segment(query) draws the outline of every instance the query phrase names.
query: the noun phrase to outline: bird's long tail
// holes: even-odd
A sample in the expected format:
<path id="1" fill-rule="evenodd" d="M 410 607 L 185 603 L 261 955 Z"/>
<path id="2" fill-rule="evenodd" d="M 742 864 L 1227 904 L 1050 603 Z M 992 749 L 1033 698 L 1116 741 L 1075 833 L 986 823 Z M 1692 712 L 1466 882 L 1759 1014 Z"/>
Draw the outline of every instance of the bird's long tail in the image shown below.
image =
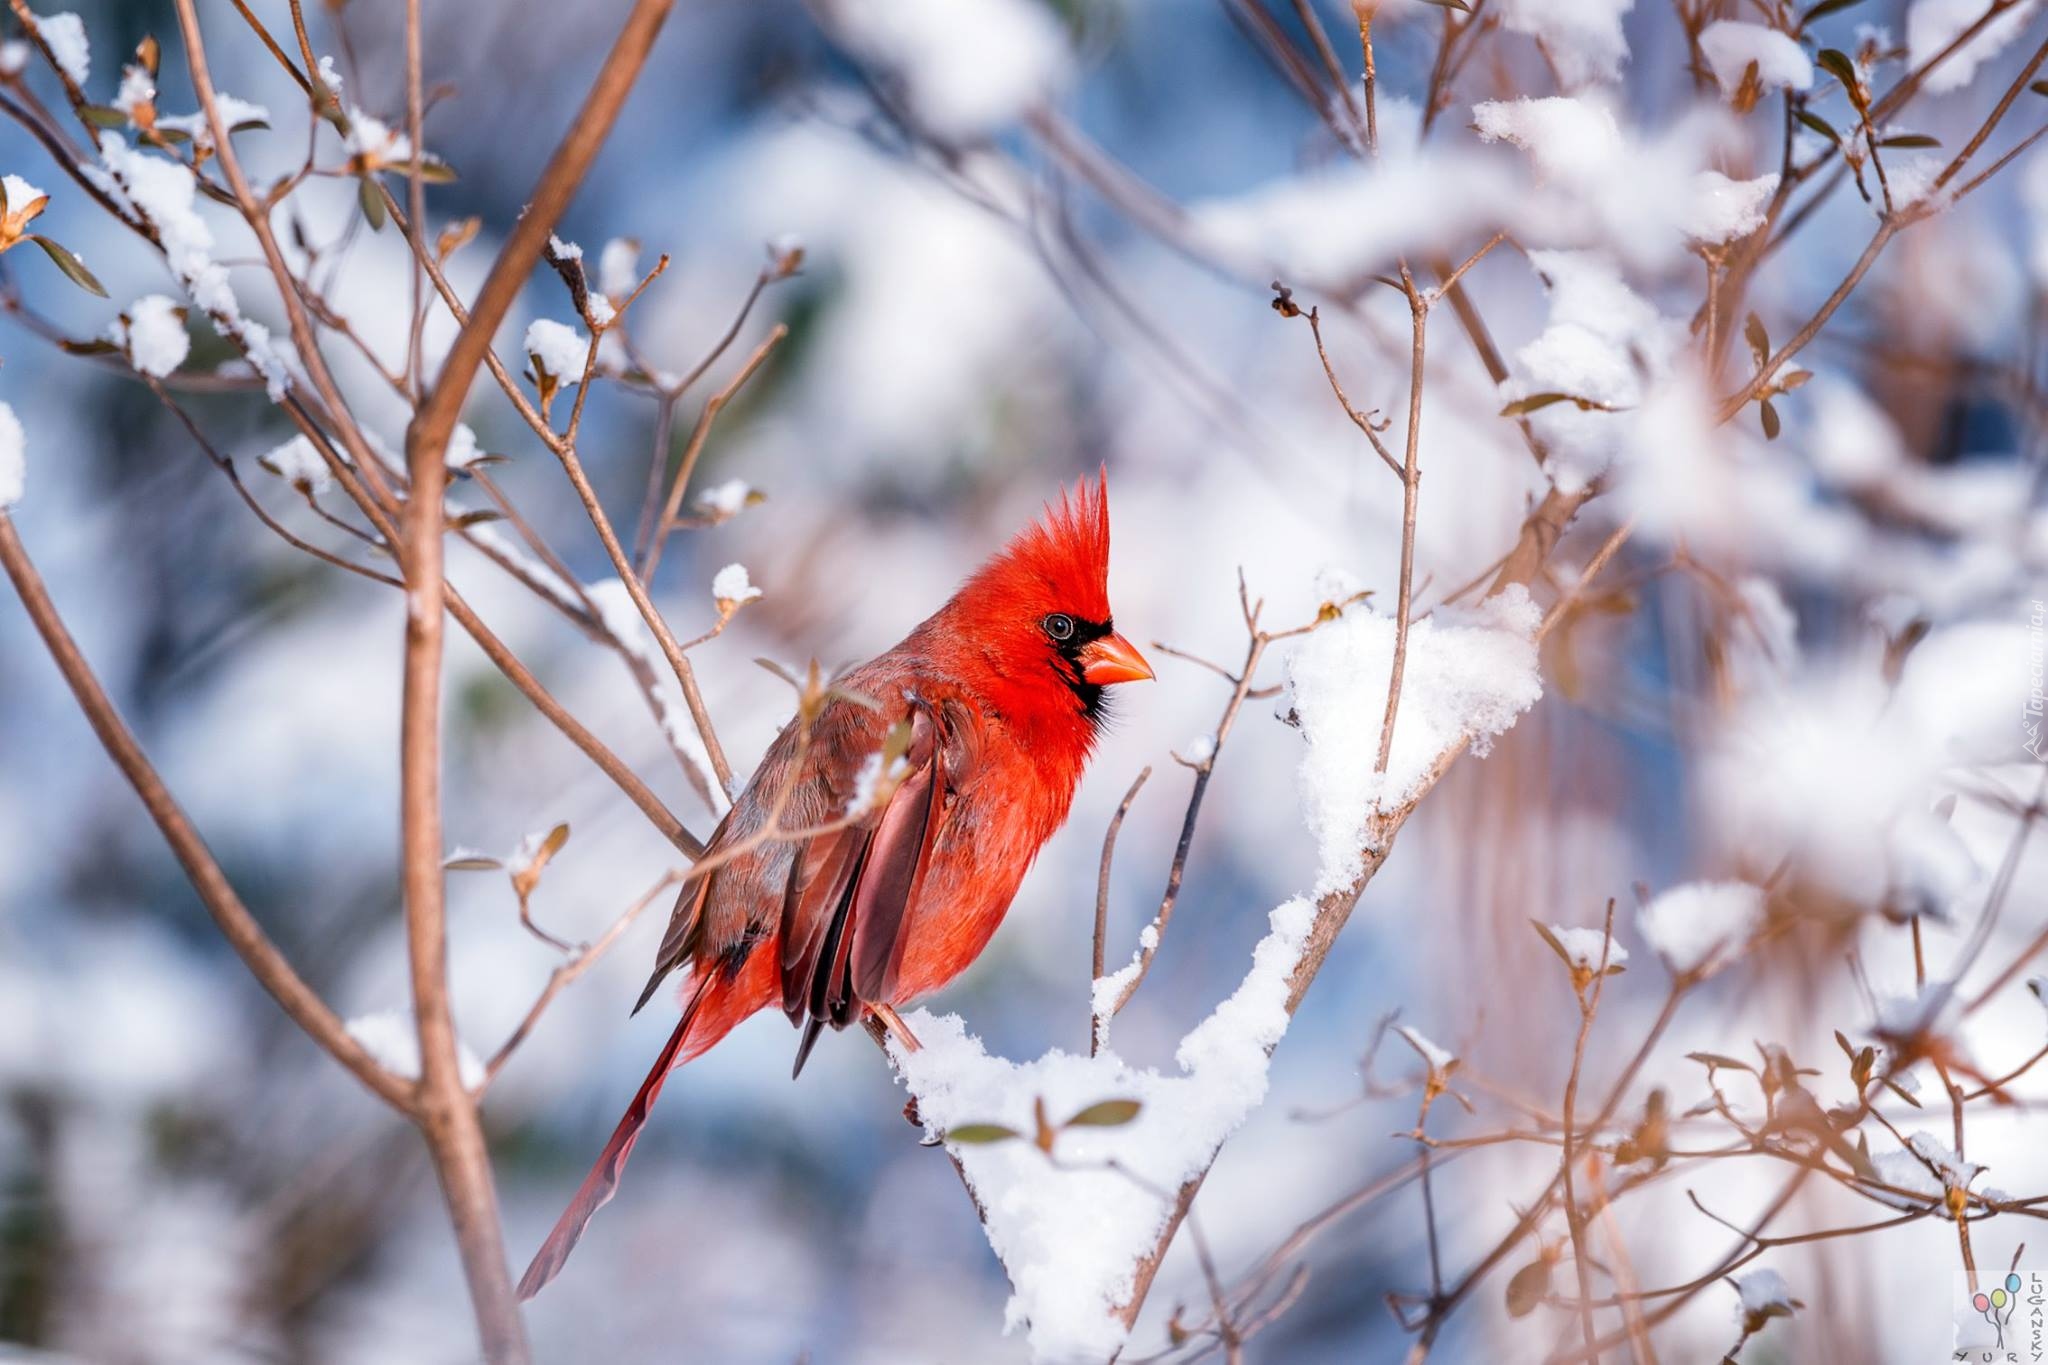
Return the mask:
<path id="1" fill-rule="evenodd" d="M 615 1195 L 626 1163 L 667 1077 L 677 1067 L 701 1007 L 705 1005 L 718 973 L 707 973 L 691 994 L 680 1021 L 614 1131 L 598 1159 L 524 1273 L 517 1289 L 520 1300 L 531 1299 L 559 1273 L 593 1216 Z M 691 1050 L 693 1055 L 708 1043 L 700 1038 Z"/>

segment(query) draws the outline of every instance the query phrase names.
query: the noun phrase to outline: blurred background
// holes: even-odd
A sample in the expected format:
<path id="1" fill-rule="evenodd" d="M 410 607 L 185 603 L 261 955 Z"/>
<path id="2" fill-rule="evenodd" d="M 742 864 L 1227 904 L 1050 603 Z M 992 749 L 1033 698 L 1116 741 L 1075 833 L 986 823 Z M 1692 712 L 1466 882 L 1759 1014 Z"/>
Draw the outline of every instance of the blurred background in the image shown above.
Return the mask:
<path id="1" fill-rule="evenodd" d="M 1730 473 L 1647 462 L 1564 548 L 1578 565 L 1624 510 L 1647 518 L 1600 599 L 1549 643 L 1544 700 L 1486 759 L 1462 763 L 1404 834 L 1277 1056 L 1270 1100 L 1228 1147 L 1196 1207 L 1225 1277 L 1242 1275 L 1317 1211 L 1413 1157 L 1416 1057 L 1383 1049 L 1366 1100 L 1360 1060 L 1390 1010 L 1514 1093 L 1557 1101 L 1579 1018 L 1566 976 L 1526 920 L 1595 927 L 1610 896 L 1635 959 L 1604 1002 L 1587 1069 L 1605 1087 L 1664 1001 L 1664 973 L 1634 935 L 1636 892 L 1704 876 L 1774 877 L 1772 947 L 1691 999 L 1623 1106 L 1661 1084 L 1681 1111 L 1707 1094 L 1687 1053 L 1780 1044 L 1843 1089 L 1833 1029 L 1868 1037 L 1872 993 L 1911 993 L 1902 886 L 1938 964 L 1967 942 L 2017 823 L 1985 791 L 2032 799 L 2039 768 L 2021 749 L 2030 606 L 2048 583 L 2035 365 L 2048 230 L 2048 163 L 2035 152 L 1959 209 L 1903 237 L 1804 363 L 1818 374 L 1767 444 L 1748 415 L 1723 435 Z M 1215 235 L 1207 254 L 1162 241 L 1014 128 L 950 158 L 903 134 L 888 70 L 859 62 L 861 28 L 832 6 L 730 1 L 680 6 L 562 233 L 595 255 L 617 237 L 673 259 L 632 313 L 636 346 L 659 368 L 686 372 L 725 333 L 776 238 L 802 242 L 802 272 L 767 289 L 733 348 L 681 404 L 678 444 L 703 401 L 777 321 L 791 335 L 711 432 L 696 487 L 741 478 L 767 500 L 674 542 L 655 596 L 684 639 L 713 624 L 712 574 L 738 560 L 765 594 L 695 658 L 728 751 L 744 770 L 790 713 L 790 693 L 751 660 L 853 662 L 890 646 L 1063 484 L 1106 464 L 1114 518 L 1112 592 L 1122 630 L 1233 664 L 1243 651 L 1238 572 L 1280 626 L 1311 618 L 1326 565 L 1391 598 L 1400 536 L 1400 491 L 1329 394 L 1308 329 L 1270 309 L 1264 261 L 1363 279 L 1405 244 L 1372 193 L 1290 237 L 1264 208 L 1350 159 L 1223 6 L 1176 0 L 1063 0 L 1042 10 L 1058 51 L 1039 71 L 1006 34 L 991 77 L 1045 78 L 1063 116 Z M 0 603 L 0 1352 L 95 1361 L 453 1362 L 475 1358 L 473 1327 L 433 1177 L 417 1137 L 292 1029 L 225 948 L 8 596 Z M 60 354 L 15 316 L 0 322 L 0 392 L 30 428 L 30 492 L 15 518 L 88 655 L 269 933 L 345 1017 L 406 1007 L 396 875 L 399 596 L 299 555 L 256 525 L 181 427 L 126 370 Z M 918 1145 L 885 1062 L 862 1036 L 829 1036 L 796 1084 L 785 1022 L 759 1017 L 669 1086 L 620 1196 L 529 1316 L 543 1360 L 1002 1362 L 1029 1358 L 1002 1326 L 1007 1284 L 943 1155 Z M 1156 769 L 1123 828 L 1112 886 L 1109 960 L 1121 961 L 1162 890 L 1191 777 L 1169 757 L 1215 726 L 1227 688 L 1201 667 L 1160 656 L 1158 683 L 1129 693 L 1079 795 L 985 958 L 936 1002 L 1009 1056 L 1085 1047 L 1095 872 L 1106 820 L 1142 765 Z M 673 849 L 461 638 L 449 657 L 449 840 L 502 856 L 530 831 L 571 824 L 533 910 L 560 937 L 590 939 L 673 863 Z M 473 290 L 626 12 L 622 2 L 427 4 L 428 143 L 461 173 L 431 198 L 435 220 L 482 219 L 449 274 Z M 1240 978 L 1272 906 L 1312 883 L 1315 853 L 1294 799 L 1300 741 L 1267 700 L 1250 704 L 1222 755 L 1171 933 L 1115 1039 L 1133 1062 L 1170 1067 L 1175 1043 Z M 515 1265 L 549 1227 L 672 1024 L 664 1008 L 626 1017 L 660 932 L 657 911 L 557 1002 L 485 1107 Z M 1935 1220 L 1774 1257 L 1808 1310 L 1751 1343 L 1745 1361 L 1945 1359 L 1961 1299 L 1954 1227 Z M 1431 359 L 1417 581 L 1427 606 L 1498 559 L 1544 481 L 1466 341 L 1445 317 Z M 1412 1188 L 1333 1222 L 1305 1251 L 1307 1290 L 1248 1355 L 1304 1364 L 1397 1358 L 1407 1347 L 1382 1298 L 1429 1284 L 1420 1202 Z M 711 826 L 621 665 L 473 551 L 452 549 L 454 578 L 500 634 L 702 834 Z M 124 301 L 173 284 L 11 124 L 0 129 L 0 167 L 53 190 L 41 227 L 80 252 L 113 295 L 92 300 L 23 252 L 0 261 L 10 295 L 75 338 L 100 334 Z M 451 873 L 452 955 L 461 1030 L 485 1054 L 517 1023 L 557 959 L 523 930 L 502 873 Z M 1622 1207 L 1646 1286 L 1700 1274 L 1735 1238 L 1685 1203 L 1685 1188 L 1731 1219 L 1755 1214 L 1782 1178 L 1763 1162 L 1715 1161 Z M 395 233 L 352 230 L 354 185 L 318 180 L 293 199 L 308 236 L 337 250 L 330 295 L 386 356 L 403 346 L 407 260 Z M 1506 32 L 1459 77 L 1410 194 L 1442 196 L 1508 166 L 1467 131 L 1473 101 L 1560 88 L 1537 45 Z M 586 581 L 610 572 L 557 466 L 488 384 L 465 412 L 510 494 Z M 1435 1186 L 1445 1265 L 1461 1269 L 1492 1246 L 1556 1166 L 1553 1149 L 1501 1146 L 1447 1167 Z M 1628 56 L 1609 99 L 1645 144 L 1707 114 L 1673 13 L 1650 0 L 1621 14 Z M 1750 300 L 1781 337 L 1811 312 L 1868 240 L 1870 211 L 1847 189 L 1766 265 Z M 1406 304 L 1372 289 L 1326 324 L 1333 359 L 1357 406 L 1397 412 L 1406 383 Z M 356 106 L 399 120 L 402 5 L 359 0 L 311 16 Z M 637 506 L 655 436 L 655 403 L 609 384 L 592 393 L 581 449 L 614 518 Z M 303 535 L 322 526 L 254 461 L 292 433 L 259 398 L 196 394 L 189 407 L 270 507 Z M 1573 1326 L 1562 1313 L 1510 1320 L 1501 1296 L 1511 1260 L 1438 1341 L 1440 1360 L 1537 1359 Z M 83 3 L 99 99 L 145 33 L 166 41 L 165 109 L 190 110 L 167 3 Z M 1382 120 L 1411 141 L 1440 17 L 1391 5 L 1377 35 Z M 302 129 L 302 100 L 227 4 L 202 4 L 217 82 Z M 1546 326 L 1545 285 L 1522 253 L 1498 250 L 1469 280 L 1511 357 Z M 2014 1194 L 2048 1192 L 2039 1124 L 2020 1103 L 1972 1121 L 1969 1156 Z M 2030 12 L 2022 40 L 1915 108 L 1914 128 L 1959 143 L 2041 36 Z M 2048 1036 L 2041 1009 L 2016 983 L 1971 1019 L 1965 1046 L 1989 1075 L 2020 1065 Z M 2022 848 L 1980 983 L 2033 939 L 2048 909 L 2048 854 Z M 1712 1287 L 1666 1328 L 1666 1359 L 1716 1358 L 1738 1335 L 1734 1292 Z M 1633 285 L 1682 325 L 1699 298 L 1697 259 L 1651 252 L 1631 261 Z M 1185 1244 L 1170 1259 L 1128 1356 L 1164 1350 L 1168 1315 L 1206 1300 Z M 1937 878 L 1900 874 L 1892 818 L 1947 793 Z M 1904 43 L 1906 5 L 1872 0 L 1827 21 L 1838 45 Z M 1713 133 L 1731 175 L 1777 164 L 1775 115 Z M 336 347 L 357 409 L 396 447 L 405 412 Z M 1874 1220 L 1871 1205 L 1811 1190 L 1780 1230 Z M 500 339 L 508 359 L 531 318 L 574 316 L 545 270 Z M 237 138 L 259 175 L 295 166 L 304 148 L 286 131 Z M 1987 1267 L 2042 1238 L 2015 1215 L 1976 1228 Z M 1475 1116 L 1440 1108 L 1432 1131 L 1498 1131 L 1514 1113 L 1475 1088 Z M 1444 207 L 1428 230 L 1453 258 L 1483 241 Z M 220 252 L 259 299 L 246 241 L 219 217 Z M 1887 646 L 1919 620 L 1926 637 L 1887 684 Z M 1903 1125 L 1949 1134 L 1940 1099 Z M 1356 32 L 1347 5 L 1322 4 L 1333 33 Z"/>

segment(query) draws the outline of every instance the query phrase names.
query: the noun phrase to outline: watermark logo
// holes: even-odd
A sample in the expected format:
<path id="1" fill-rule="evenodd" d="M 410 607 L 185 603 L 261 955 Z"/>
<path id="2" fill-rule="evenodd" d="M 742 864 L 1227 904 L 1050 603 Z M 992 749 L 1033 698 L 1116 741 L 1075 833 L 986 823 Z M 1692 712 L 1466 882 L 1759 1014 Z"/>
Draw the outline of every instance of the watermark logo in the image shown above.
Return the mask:
<path id="1" fill-rule="evenodd" d="M 1995 1329 L 1997 1337 L 1996 1346 L 2001 1352 L 2006 1347 L 2005 1330 L 2018 1306 L 2022 1283 L 2020 1277 L 2015 1273 L 2007 1276 L 2003 1285 L 1992 1289 L 1989 1293 L 1979 1292 L 1973 1296 L 1972 1305 Z"/>
<path id="2" fill-rule="evenodd" d="M 2024 736 L 2023 748 L 2038 760 L 2048 759 L 2048 750 L 2044 750 L 2044 683 L 2044 652 L 2048 652 L 2048 603 L 2036 598 L 2030 603 L 2028 662 L 2028 693 L 2023 712 L 2022 723 Z"/>
<path id="3" fill-rule="evenodd" d="M 2015 1271 L 1990 1288 L 1964 1292 L 1971 1311 L 1957 1312 L 1957 1345 L 1950 1358 L 1956 1362 L 1981 1362 L 1985 1365 L 2034 1365 L 2048 1360 L 2048 1287 L 2039 1271 L 2030 1271 L 2025 1277 Z"/>

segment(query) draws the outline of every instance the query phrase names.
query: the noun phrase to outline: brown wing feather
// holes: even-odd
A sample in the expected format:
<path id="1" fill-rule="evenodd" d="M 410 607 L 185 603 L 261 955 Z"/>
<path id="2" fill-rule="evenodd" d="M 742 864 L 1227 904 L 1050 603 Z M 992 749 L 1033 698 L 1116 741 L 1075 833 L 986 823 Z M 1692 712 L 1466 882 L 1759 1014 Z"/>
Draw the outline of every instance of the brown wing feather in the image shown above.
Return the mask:
<path id="1" fill-rule="evenodd" d="M 785 901 L 782 929 L 782 998 L 791 1021 L 806 1023 L 795 1066 L 799 1071 L 824 1025 L 842 1028 L 857 1018 L 863 1003 L 889 1003 L 902 953 L 901 934 L 908 907 L 915 901 L 943 811 L 943 739 L 929 708 L 913 704 L 911 742 L 905 756 L 910 771 L 881 811 L 869 820 L 815 840 L 798 856 L 808 883 Z"/>

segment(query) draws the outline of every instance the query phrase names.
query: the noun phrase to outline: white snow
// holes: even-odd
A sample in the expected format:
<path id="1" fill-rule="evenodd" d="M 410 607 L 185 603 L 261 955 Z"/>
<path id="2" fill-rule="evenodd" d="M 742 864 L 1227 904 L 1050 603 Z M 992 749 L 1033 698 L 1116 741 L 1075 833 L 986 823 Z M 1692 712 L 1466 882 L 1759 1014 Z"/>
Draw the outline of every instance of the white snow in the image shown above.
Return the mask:
<path id="1" fill-rule="evenodd" d="M 1286 1031 L 1288 980 L 1314 919 L 1314 903 L 1294 898 L 1272 912 L 1270 931 L 1254 951 L 1252 968 L 1233 995 L 1183 1039 L 1176 1054 L 1177 1075 L 1133 1066 L 1106 1048 L 1093 1059 L 1056 1050 L 1024 1064 L 989 1056 L 956 1017 L 917 1011 L 905 1021 L 924 1046 L 912 1054 L 891 1043 L 891 1058 L 934 1136 L 968 1123 L 994 1122 L 1031 1134 L 1033 1101 L 1041 1099 L 1054 1123 L 1107 1098 L 1137 1100 L 1141 1112 L 1126 1126 L 1073 1128 L 1059 1133 L 1051 1160 L 1028 1141 L 953 1145 L 952 1150 L 985 1213 L 987 1238 L 1010 1275 L 1013 1293 L 1005 1318 L 1009 1329 L 1027 1328 L 1036 1361 L 1103 1360 L 1118 1352 L 1126 1335 L 1111 1311 L 1131 1291 L 1134 1266 L 1166 1222 L 1176 1188 L 1208 1165 L 1217 1149 L 1265 1099 L 1269 1053 Z"/>
<path id="2" fill-rule="evenodd" d="M 1937 55 L 1987 13 L 1989 0 L 1915 0 L 1906 17 L 1907 64 L 1916 69 Z M 1922 87 L 1930 94 L 1939 94 L 1961 88 L 1971 80 L 1980 65 L 1999 54 L 2024 30 L 2036 5 L 2036 0 L 2023 0 L 1989 24 L 1973 39 L 1927 75 Z"/>
<path id="3" fill-rule="evenodd" d="M 537 319 L 530 324 L 523 341 L 524 349 L 559 383 L 566 386 L 580 382 L 589 352 L 588 342 L 574 327 L 549 319 Z"/>
<path id="4" fill-rule="evenodd" d="M 1454 1054 L 1412 1027 L 1403 1025 L 1397 1027 L 1395 1031 L 1420 1055 L 1431 1072 L 1440 1076 L 1447 1073 L 1458 1061 Z"/>
<path id="5" fill-rule="evenodd" d="M 1149 921 L 1140 934 L 1137 947 L 1126 965 L 1107 975 L 1094 980 L 1091 987 L 1091 1002 L 1095 1033 L 1099 1045 L 1107 1045 L 1109 1026 L 1124 991 L 1137 979 L 1147 955 L 1156 950 L 1160 939 L 1158 924 Z"/>
<path id="6" fill-rule="evenodd" d="M 1633 8 L 1634 0 L 1505 0 L 1499 10 L 1502 25 L 1510 31 L 1532 35 L 1540 44 L 1566 87 L 1577 87 L 1594 80 L 1617 80 L 1628 51 L 1623 29 L 1623 16 Z"/>
<path id="7" fill-rule="evenodd" d="M 189 354 L 190 340 L 177 304 L 165 295 L 151 294 L 137 300 L 130 306 L 125 319 L 117 318 L 109 330 L 110 338 L 128 354 L 131 365 L 140 373 L 161 378 L 176 370 Z"/>
<path id="8" fill-rule="evenodd" d="M 695 501 L 699 506 L 728 518 L 743 510 L 754 491 L 745 481 L 734 478 L 709 487 L 698 493 Z"/>
<path id="9" fill-rule="evenodd" d="M 1685 883 L 1671 888 L 1652 899 L 1637 915 L 1637 929 L 1674 975 L 1705 974 L 1718 969 L 1745 947 L 1764 921 L 1765 901 L 1763 890 L 1743 881 Z"/>
<path id="10" fill-rule="evenodd" d="M 28 42 L 18 39 L 9 39 L 0 43 L 0 76 L 12 77 L 18 75 L 26 69 L 31 51 Z"/>
<path id="11" fill-rule="evenodd" d="M 1787 1314 L 1793 1312 L 1794 1302 L 1789 1287 L 1779 1271 L 1769 1268 L 1759 1268 L 1733 1278 L 1740 1300 L 1739 1312 L 1743 1316 L 1768 1313 L 1774 1310 Z"/>
<path id="12" fill-rule="evenodd" d="M 225 127 L 231 131 L 244 125 L 269 122 L 271 116 L 266 106 L 243 100 L 223 91 L 216 91 L 215 104 Z M 169 116 L 159 113 L 155 123 L 159 129 L 182 131 L 193 139 L 200 147 L 213 147 L 212 121 L 202 109 L 188 114 Z"/>
<path id="13" fill-rule="evenodd" d="M 1542 614 L 1523 588 L 1512 587 L 1471 611 L 1440 610 L 1409 628 L 1401 699 L 1387 771 L 1374 773 L 1396 634 L 1395 621 L 1361 604 L 1306 637 L 1288 663 L 1288 682 L 1293 708 L 1309 744 L 1299 772 L 1309 826 L 1318 838 L 1321 864 L 1315 895 L 1347 886 L 1357 877 L 1368 816 L 1398 807 L 1414 792 L 1441 755 L 1464 740 L 1480 755 L 1542 694 L 1533 636 Z"/>
<path id="14" fill-rule="evenodd" d="M 554 255 L 559 259 L 581 261 L 584 253 L 580 245 L 572 241 L 566 241 L 555 234 L 550 233 L 549 245 Z"/>
<path id="15" fill-rule="evenodd" d="M 320 453 L 305 435 L 299 434 L 260 457 L 259 463 L 287 481 L 316 495 L 328 491 L 332 481 L 331 470 Z"/>
<path id="16" fill-rule="evenodd" d="M 444 450 L 444 463 L 451 469 L 468 469 L 486 453 L 479 444 L 473 429 L 464 423 L 457 423 L 451 432 Z"/>
<path id="17" fill-rule="evenodd" d="M 1949 981 L 1934 980 L 1910 994 L 1879 997 L 1875 1003 L 1873 1031 L 1882 1038 L 1905 1040 L 1939 1029 L 1955 997 L 1955 984 Z"/>
<path id="18" fill-rule="evenodd" d="M 602 625 L 625 652 L 641 662 L 654 678 L 653 701 L 659 721 L 673 749 L 687 761 L 723 812 L 724 791 L 681 694 L 681 690 L 666 657 L 624 583 L 614 576 L 585 586 L 584 593 L 598 613 Z"/>
<path id="19" fill-rule="evenodd" d="M 153 106 L 157 97 L 157 91 L 154 81 L 147 70 L 139 65 L 129 65 L 124 69 L 123 78 L 112 105 L 132 121 L 140 110 Z"/>
<path id="20" fill-rule="evenodd" d="M 47 197 L 44 191 L 17 175 L 11 173 L 0 178 L 0 187 L 4 187 L 8 216 L 17 216 L 33 202 Z"/>
<path id="21" fill-rule="evenodd" d="M 17 416 L 9 403 L 0 400 L 0 512 L 4 512 L 19 504 L 24 494 L 25 474 L 25 433 Z"/>
<path id="22" fill-rule="evenodd" d="M 230 285 L 227 269 L 212 259 L 213 235 L 195 209 L 196 187 L 192 171 L 181 163 L 135 150 L 117 133 L 107 129 L 100 134 L 99 147 L 103 164 L 129 202 L 157 229 L 169 264 L 191 298 L 225 334 L 237 341 L 261 374 L 272 402 L 281 402 L 291 380 L 285 357 L 264 325 L 244 317 Z"/>
<path id="23" fill-rule="evenodd" d="M 597 285 L 599 292 L 616 301 L 627 298 L 639 284 L 638 262 L 642 246 L 637 240 L 629 237 L 615 237 L 606 242 L 600 252 Z"/>
<path id="24" fill-rule="evenodd" d="M 1757 64 L 1760 86 L 1766 92 L 1783 88 L 1804 93 L 1812 88 L 1814 77 L 1812 63 L 1799 43 L 1791 36 L 1762 24 L 1732 20 L 1719 20 L 1700 31 L 1699 46 L 1725 97 L 1732 98 L 1741 86 L 1750 62 Z"/>
<path id="25" fill-rule="evenodd" d="M 865 813 L 887 798 L 910 773 L 906 757 L 900 754 L 891 756 L 878 749 L 866 756 L 856 773 L 852 791 L 843 815 L 850 817 Z"/>
<path id="26" fill-rule="evenodd" d="M 1215 734 L 1205 731 L 1191 739 L 1185 747 L 1184 757 L 1190 762 L 1199 765 L 1206 764 L 1214 758 L 1217 748 Z"/>
<path id="27" fill-rule="evenodd" d="M 1680 224 L 1689 238 L 1707 244 L 1722 244 L 1747 235 L 1764 225 L 1766 205 L 1780 183 L 1778 173 L 1771 173 L 1747 180 L 1736 180 L 1710 169 L 1697 172 L 1692 180 L 1692 201 Z"/>
<path id="28" fill-rule="evenodd" d="M 353 156 L 361 157 L 372 166 L 408 161 L 412 155 L 410 139 L 406 134 L 355 108 L 349 110 L 350 129 L 345 142 L 345 149 Z"/>
<path id="29" fill-rule="evenodd" d="M 840 34 L 855 51 L 885 67 L 901 81 L 913 113 L 935 134 L 954 141 L 974 140 L 997 131 L 1052 95 L 1069 75 L 1070 55 L 1065 34 L 1049 8 L 1032 0 L 846 0 L 831 11 Z"/>
<path id="30" fill-rule="evenodd" d="M 421 1069 L 418 1033 L 414 1016 L 410 1010 L 394 1010 L 354 1017 L 347 1021 L 346 1030 L 376 1061 L 395 1074 L 410 1081 L 418 1079 Z M 485 1080 L 485 1068 L 481 1060 L 466 1043 L 457 1039 L 458 1074 L 462 1085 L 472 1091 Z"/>
<path id="31" fill-rule="evenodd" d="M 759 599 L 762 595 L 761 590 L 752 584 L 747 570 L 743 564 L 735 562 L 725 566 L 714 575 L 711 586 L 712 597 L 722 606 L 727 603 L 737 605 Z"/>
<path id="32" fill-rule="evenodd" d="M 1528 152 L 1540 173 L 1575 181 L 1599 176 L 1621 156 L 1625 142 L 1614 113 L 1601 102 L 1556 96 L 1485 102 L 1473 106 L 1474 123 L 1483 141 L 1506 141 Z"/>
<path id="33" fill-rule="evenodd" d="M 1564 950 L 1567 960 L 1574 968 L 1595 971 L 1599 970 L 1603 957 L 1608 967 L 1623 965 L 1629 959 L 1626 949 L 1618 942 L 1609 943 L 1603 930 L 1587 928 L 1568 927 L 1552 924 L 1548 929 Z"/>
<path id="34" fill-rule="evenodd" d="M 46 16 L 36 16 L 35 29 L 50 50 L 58 66 L 73 83 L 82 87 L 88 78 L 90 69 L 90 46 L 82 20 L 73 12 L 62 12 Z"/>
<path id="35" fill-rule="evenodd" d="M 504 870 L 516 881 L 531 870 L 535 861 L 539 858 L 555 827 L 530 832 L 522 837 L 520 841 L 503 860 Z"/>

